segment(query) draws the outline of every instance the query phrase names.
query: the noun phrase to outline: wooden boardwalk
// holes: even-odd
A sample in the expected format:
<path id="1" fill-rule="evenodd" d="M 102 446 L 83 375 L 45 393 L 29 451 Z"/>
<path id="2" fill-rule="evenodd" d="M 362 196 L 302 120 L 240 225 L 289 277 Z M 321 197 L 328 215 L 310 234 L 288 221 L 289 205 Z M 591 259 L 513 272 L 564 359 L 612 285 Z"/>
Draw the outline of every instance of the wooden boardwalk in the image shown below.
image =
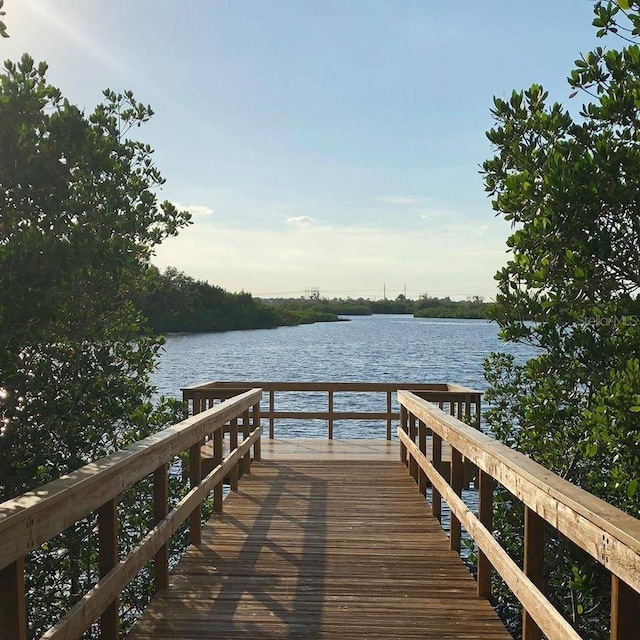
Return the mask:
<path id="1" fill-rule="evenodd" d="M 240 490 L 224 500 L 224 514 L 213 517 L 203 530 L 202 543 L 190 549 L 171 574 L 170 588 L 159 592 L 130 635 L 133 639 L 204 638 L 374 639 L 391 638 L 510 638 L 488 602 L 476 596 L 476 584 L 455 553 L 449 550 L 446 537 L 401 463 L 382 459 L 374 453 L 374 459 L 322 460 L 268 460 L 252 465 L 252 474 L 241 479 Z"/>

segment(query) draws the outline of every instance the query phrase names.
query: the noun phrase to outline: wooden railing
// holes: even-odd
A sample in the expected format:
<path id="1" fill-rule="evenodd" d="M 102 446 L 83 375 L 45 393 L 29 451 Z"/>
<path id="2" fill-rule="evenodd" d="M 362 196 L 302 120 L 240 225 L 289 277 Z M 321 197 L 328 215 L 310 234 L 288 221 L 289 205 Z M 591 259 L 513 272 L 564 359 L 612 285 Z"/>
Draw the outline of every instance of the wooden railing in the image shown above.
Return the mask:
<path id="1" fill-rule="evenodd" d="M 213 490 L 213 511 L 222 512 L 223 478 L 230 476 L 232 489 L 236 488 L 238 464 L 243 459 L 245 472 L 250 471 L 251 447 L 255 459 L 260 459 L 260 439 L 262 431 L 257 420 L 253 420 L 252 429 L 238 445 L 238 417 L 246 425 L 250 425 L 250 415 L 258 416 L 262 390 L 253 389 L 149 437 L 20 497 L 0 505 L 0 637 L 4 640 L 24 640 L 27 636 L 24 564 L 25 556 L 92 512 L 98 511 L 99 563 L 100 580 L 65 616 L 47 631 L 42 638 L 66 640 L 78 638 L 99 618 L 102 638 L 106 640 L 117 638 L 119 625 L 118 596 L 148 562 L 154 558 L 155 589 L 167 587 L 169 566 L 168 540 L 182 522 L 189 519 L 189 539 L 192 544 L 200 541 L 202 503 Z M 118 558 L 118 527 L 116 507 L 119 494 L 150 474 L 154 483 L 154 526 L 125 558 Z M 185 451 L 189 451 L 189 492 L 168 512 L 168 477 L 170 461 Z M 201 441 L 213 437 L 214 469 L 203 478 L 201 471 Z M 223 431 L 228 424 L 231 440 L 230 453 L 223 460 Z"/>
<path id="2" fill-rule="evenodd" d="M 532 460 L 459 421 L 413 393 L 399 390 L 401 421 L 398 431 L 401 458 L 418 484 L 420 491 L 425 492 L 428 480 L 432 486 L 432 511 L 439 518 L 443 498 L 451 510 L 450 547 L 459 552 L 462 525 L 478 546 L 477 589 L 480 596 L 489 598 L 491 589 L 491 570 L 495 569 L 523 606 L 523 639 L 530 640 L 546 637 L 550 640 L 580 639 L 579 635 L 546 598 L 543 592 L 544 523 L 548 524 L 593 557 L 612 574 L 611 614 L 611 640 L 627 640 L 640 638 L 640 521 L 630 516 L 552 473 Z M 524 504 L 524 569 L 519 567 L 492 535 L 492 522 L 494 482 L 498 482 Z M 477 466 L 479 471 L 479 515 L 474 515 L 461 499 L 463 457 Z M 435 470 L 443 441 L 450 444 L 452 452 L 450 478 L 444 478 Z M 426 456 L 427 430 L 432 432 L 432 458 Z"/>
<path id="3" fill-rule="evenodd" d="M 333 440 L 335 422 L 341 420 L 377 420 L 386 422 L 386 438 L 391 441 L 393 421 L 399 421 L 399 412 L 393 410 L 393 395 L 400 389 L 409 389 L 421 397 L 437 404 L 459 418 L 472 423 L 479 428 L 481 409 L 481 392 L 453 384 L 418 383 L 317 382 L 216 381 L 182 389 L 183 397 L 189 408 L 190 414 L 195 414 L 221 401 L 243 392 L 249 388 L 261 388 L 268 396 L 268 412 L 263 409 L 262 417 L 269 419 L 269 439 L 275 439 L 275 421 L 288 419 L 307 420 L 326 420 L 328 438 Z M 327 411 L 276 410 L 276 394 L 297 393 L 327 393 Z M 336 397 L 339 393 L 365 393 L 379 396 L 385 402 L 383 411 L 335 411 Z"/>

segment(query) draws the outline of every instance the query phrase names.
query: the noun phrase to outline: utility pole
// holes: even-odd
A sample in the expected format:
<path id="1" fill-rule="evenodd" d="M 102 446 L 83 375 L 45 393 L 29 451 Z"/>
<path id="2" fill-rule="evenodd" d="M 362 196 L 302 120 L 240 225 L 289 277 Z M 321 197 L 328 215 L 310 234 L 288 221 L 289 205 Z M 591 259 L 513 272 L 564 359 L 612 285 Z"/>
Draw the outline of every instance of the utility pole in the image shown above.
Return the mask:
<path id="1" fill-rule="evenodd" d="M 404 296 L 406 300 L 407 289 L 406 284 L 404 284 Z"/>
<path id="2" fill-rule="evenodd" d="M 386 283 L 384 283 L 383 286 L 383 299 L 386 300 Z"/>

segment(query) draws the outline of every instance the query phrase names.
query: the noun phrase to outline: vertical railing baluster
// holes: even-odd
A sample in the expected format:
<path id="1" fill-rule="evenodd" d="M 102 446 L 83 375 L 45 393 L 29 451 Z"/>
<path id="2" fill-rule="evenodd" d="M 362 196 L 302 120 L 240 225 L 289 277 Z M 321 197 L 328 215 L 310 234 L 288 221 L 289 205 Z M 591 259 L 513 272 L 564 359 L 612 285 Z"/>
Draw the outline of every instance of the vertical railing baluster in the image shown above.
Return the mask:
<path id="1" fill-rule="evenodd" d="M 442 437 L 434 431 L 432 431 L 432 462 L 437 471 L 440 473 L 442 468 Z M 432 486 L 432 514 L 440 521 L 441 519 L 442 503 L 440 492 L 436 488 Z"/>
<path id="2" fill-rule="evenodd" d="M 168 515 L 168 464 L 162 464 L 154 473 L 154 478 L 153 482 L 154 490 L 154 523 L 158 524 Z M 168 546 L 166 542 L 154 556 L 154 565 L 155 591 L 162 589 L 168 588 L 169 555 Z"/>
<path id="3" fill-rule="evenodd" d="M 250 434 L 250 417 L 248 409 L 242 415 L 242 431 L 244 439 L 248 438 Z M 251 472 L 251 453 L 249 449 L 243 459 L 243 473 L 246 473 L 248 476 Z"/>
<path id="4" fill-rule="evenodd" d="M 386 425 L 386 438 L 389 442 L 392 437 L 392 392 L 387 390 L 386 399 L 387 420 Z"/>
<path id="5" fill-rule="evenodd" d="M 273 416 L 275 404 L 275 391 L 271 390 L 269 393 L 269 409 L 270 413 L 269 424 L 269 437 L 272 441 L 274 438 L 274 425 L 275 419 Z"/>
<path id="6" fill-rule="evenodd" d="M 332 390 L 328 390 L 328 415 L 329 413 L 328 422 L 328 437 L 331 441 L 333 439 L 333 435 L 334 421 L 333 417 L 334 411 L 334 395 Z"/>
<path id="7" fill-rule="evenodd" d="M 26 640 L 27 636 L 26 608 L 25 597 L 24 556 L 0 570 L 0 627 L 2 640 Z"/>
<path id="8" fill-rule="evenodd" d="M 238 446 L 238 422 L 237 418 L 233 418 L 230 422 L 229 434 L 230 438 L 230 452 L 233 453 Z M 230 487 L 232 491 L 238 491 L 238 463 L 230 470 L 229 475 Z"/>
<path id="9" fill-rule="evenodd" d="M 640 594 L 616 576 L 612 574 L 611 591 L 611 631 L 610 636 L 611 640 L 636 640 L 639 636 L 638 613 L 640 610 Z"/>
<path id="10" fill-rule="evenodd" d="M 223 462 L 223 427 L 221 426 L 213 432 L 213 469 Z M 214 486 L 213 495 L 213 510 L 217 513 L 221 513 L 223 509 L 223 481 L 222 479 Z"/>
<path id="11" fill-rule="evenodd" d="M 492 531 L 493 513 L 493 496 L 494 484 L 493 477 L 478 468 L 479 484 L 479 508 L 478 517 L 481 523 L 490 531 Z M 478 550 L 477 571 L 477 592 L 479 597 L 489 598 L 491 594 L 491 581 L 492 567 L 490 562 L 486 555 L 480 550 Z"/>
<path id="12" fill-rule="evenodd" d="M 105 577 L 116 565 L 118 561 L 117 514 L 116 499 L 114 498 L 102 505 L 98 510 L 99 569 L 100 578 Z M 106 640 L 117 640 L 119 633 L 118 599 L 116 597 L 107 607 L 100 617 L 101 639 Z"/>
<path id="13" fill-rule="evenodd" d="M 450 484 L 456 495 L 461 496 L 463 485 L 463 458 L 461 452 L 453 447 L 451 448 Z M 450 548 L 459 553 L 461 544 L 461 524 L 459 519 L 452 513 L 450 515 Z"/>
<path id="14" fill-rule="evenodd" d="M 252 421 L 253 429 L 260 427 L 261 421 L 261 407 L 259 402 L 253 405 L 252 412 Z M 254 461 L 261 461 L 261 438 L 258 438 L 255 442 L 253 446 L 254 454 Z"/>
<path id="15" fill-rule="evenodd" d="M 400 405 L 400 428 L 406 433 L 408 433 L 408 411 L 404 405 Z M 407 449 L 405 444 L 400 440 L 399 452 L 400 450 L 400 460 L 406 467 L 408 463 L 407 458 Z"/>
<path id="16" fill-rule="evenodd" d="M 409 414 L 409 436 L 411 441 L 415 443 L 417 434 L 417 418 L 413 414 Z M 409 457 L 409 469 L 410 473 L 414 480 L 418 483 L 418 465 L 416 459 L 410 452 Z"/>
<path id="17" fill-rule="evenodd" d="M 534 584 L 544 593 L 544 576 L 543 572 L 544 564 L 544 520 L 534 511 L 525 505 L 524 510 L 524 572 Z M 522 626 L 523 630 L 522 640 L 541 640 L 542 636 L 541 630 L 527 611 L 523 610 Z"/>
<path id="18" fill-rule="evenodd" d="M 192 489 L 198 486 L 202 480 L 201 457 L 201 449 L 199 441 L 189 449 L 189 455 L 190 488 Z M 197 544 L 201 542 L 201 521 L 202 505 L 200 502 L 192 512 L 189 517 L 189 540 L 190 544 Z"/>
<path id="19" fill-rule="evenodd" d="M 427 431 L 426 425 L 422 420 L 418 420 L 418 432 L 419 448 L 422 454 L 426 457 Z M 426 495 L 427 485 L 427 475 L 420 465 L 419 467 L 418 476 L 418 485 L 421 495 Z"/>

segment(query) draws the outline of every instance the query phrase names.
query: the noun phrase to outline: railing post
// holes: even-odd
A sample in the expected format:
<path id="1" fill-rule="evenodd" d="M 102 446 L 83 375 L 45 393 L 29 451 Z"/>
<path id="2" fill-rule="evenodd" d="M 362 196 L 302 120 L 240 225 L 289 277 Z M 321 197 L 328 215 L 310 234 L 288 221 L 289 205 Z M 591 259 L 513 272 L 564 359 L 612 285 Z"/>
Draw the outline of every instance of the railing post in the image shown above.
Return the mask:
<path id="1" fill-rule="evenodd" d="M 392 392 L 387 390 L 386 399 L 387 420 L 386 427 L 386 438 L 389 442 L 392 438 L 392 416 L 391 418 L 392 410 Z"/>
<path id="2" fill-rule="evenodd" d="M 199 441 L 189 449 L 190 488 L 192 489 L 198 486 L 202 480 L 201 471 L 201 449 Z M 190 544 L 197 544 L 201 542 L 201 518 L 202 506 L 200 502 L 192 512 L 189 517 L 189 540 Z"/>
<path id="3" fill-rule="evenodd" d="M 422 454 L 426 457 L 427 430 L 426 425 L 422 420 L 418 420 L 418 432 L 419 448 Z M 421 466 L 418 467 L 418 480 L 419 492 L 424 496 L 426 495 L 427 483 L 427 476 Z"/>
<path id="4" fill-rule="evenodd" d="M 432 433 L 432 462 L 438 473 L 442 467 L 442 437 L 434 431 Z M 432 515 L 441 521 L 442 501 L 440 492 L 436 490 L 436 488 L 432 486 Z"/>
<path id="5" fill-rule="evenodd" d="M 26 608 L 25 597 L 24 556 L 17 560 L 0 571 L 0 627 L 2 640 L 26 640 L 27 636 Z"/>
<path id="6" fill-rule="evenodd" d="M 408 431 L 408 411 L 404 405 L 400 405 L 400 427 L 406 434 Z M 408 463 L 407 458 L 407 448 L 401 440 L 399 445 L 400 455 L 400 460 L 406 467 Z"/>
<path id="7" fill-rule="evenodd" d="M 640 630 L 638 620 L 638 612 L 640 609 L 640 595 L 628 585 L 616 576 L 612 574 L 611 591 L 611 632 L 610 636 L 611 640 L 637 640 L 640 636 Z"/>
<path id="8" fill-rule="evenodd" d="M 223 428 L 221 427 L 214 431 L 213 436 L 213 466 L 214 468 L 221 464 L 223 460 Z M 213 495 L 213 510 L 217 513 L 221 513 L 223 509 L 223 483 L 222 479 L 214 486 Z"/>
<path id="9" fill-rule="evenodd" d="M 102 505 L 98 510 L 99 567 L 99 575 L 102 579 L 115 567 L 118 561 L 117 516 L 116 499 L 114 498 Z M 118 598 L 109 604 L 100 617 L 101 639 L 106 640 L 117 640 L 119 636 Z"/>
<path id="10" fill-rule="evenodd" d="M 247 409 L 242 415 L 242 431 L 244 439 L 248 438 L 250 434 L 250 419 L 249 412 Z M 251 470 L 251 454 L 249 449 L 243 459 L 243 472 L 250 476 Z"/>
<path id="11" fill-rule="evenodd" d="M 269 409 L 270 413 L 269 424 L 269 438 L 273 440 L 274 438 L 274 423 L 275 419 L 273 416 L 275 404 L 275 391 L 270 389 L 269 396 Z"/>
<path id="12" fill-rule="evenodd" d="M 230 422 L 229 434 L 230 444 L 230 452 L 233 452 L 238 446 L 238 422 L 237 418 L 233 418 Z M 232 491 L 238 491 L 238 463 L 230 470 L 229 475 L 230 487 Z"/>
<path id="13" fill-rule="evenodd" d="M 451 446 L 450 484 L 456 495 L 461 496 L 463 484 L 463 461 L 461 452 Z M 450 549 L 459 553 L 461 542 L 461 524 L 459 519 L 451 512 L 450 519 Z"/>
<path id="14" fill-rule="evenodd" d="M 253 423 L 253 428 L 256 429 L 260 427 L 261 421 L 261 410 L 259 402 L 253 405 L 252 416 Z M 255 442 L 253 446 L 254 456 L 255 461 L 261 461 L 261 438 L 258 438 Z"/>
<path id="15" fill-rule="evenodd" d="M 168 464 L 162 464 L 154 473 L 154 522 L 157 526 L 167 515 L 168 511 Z M 168 545 L 165 543 L 158 551 L 155 555 L 154 560 L 155 592 L 161 589 L 168 588 L 168 570 L 169 558 Z"/>
<path id="16" fill-rule="evenodd" d="M 479 502 L 478 517 L 481 523 L 490 531 L 494 528 L 492 524 L 493 518 L 493 494 L 494 486 L 493 477 L 478 468 L 479 484 Z M 490 562 L 486 555 L 480 550 L 478 550 L 477 571 L 477 592 L 478 596 L 489 599 L 491 593 L 491 579 L 492 567 Z"/>
<path id="17" fill-rule="evenodd" d="M 410 413 L 409 420 L 409 436 L 411 441 L 415 443 L 417 434 L 417 418 Z M 418 483 L 418 472 L 419 466 L 414 456 L 410 454 L 409 459 L 409 470 L 411 475 L 416 483 Z"/>
<path id="18" fill-rule="evenodd" d="M 534 511 L 525 505 L 524 510 L 524 572 L 539 589 L 544 592 L 544 576 L 543 572 L 544 564 L 544 520 Z M 527 611 L 523 610 L 522 624 L 523 628 L 522 640 L 541 640 L 542 636 L 541 630 Z"/>
<path id="19" fill-rule="evenodd" d="M 334 421 L 333 417 L 334 409 L 334 398 L 333 391 L 329 389 L 328 394 L 328 415 L 329 413 L 328 422 L 328 439 L 333 440 L 333 433 Z"/>

